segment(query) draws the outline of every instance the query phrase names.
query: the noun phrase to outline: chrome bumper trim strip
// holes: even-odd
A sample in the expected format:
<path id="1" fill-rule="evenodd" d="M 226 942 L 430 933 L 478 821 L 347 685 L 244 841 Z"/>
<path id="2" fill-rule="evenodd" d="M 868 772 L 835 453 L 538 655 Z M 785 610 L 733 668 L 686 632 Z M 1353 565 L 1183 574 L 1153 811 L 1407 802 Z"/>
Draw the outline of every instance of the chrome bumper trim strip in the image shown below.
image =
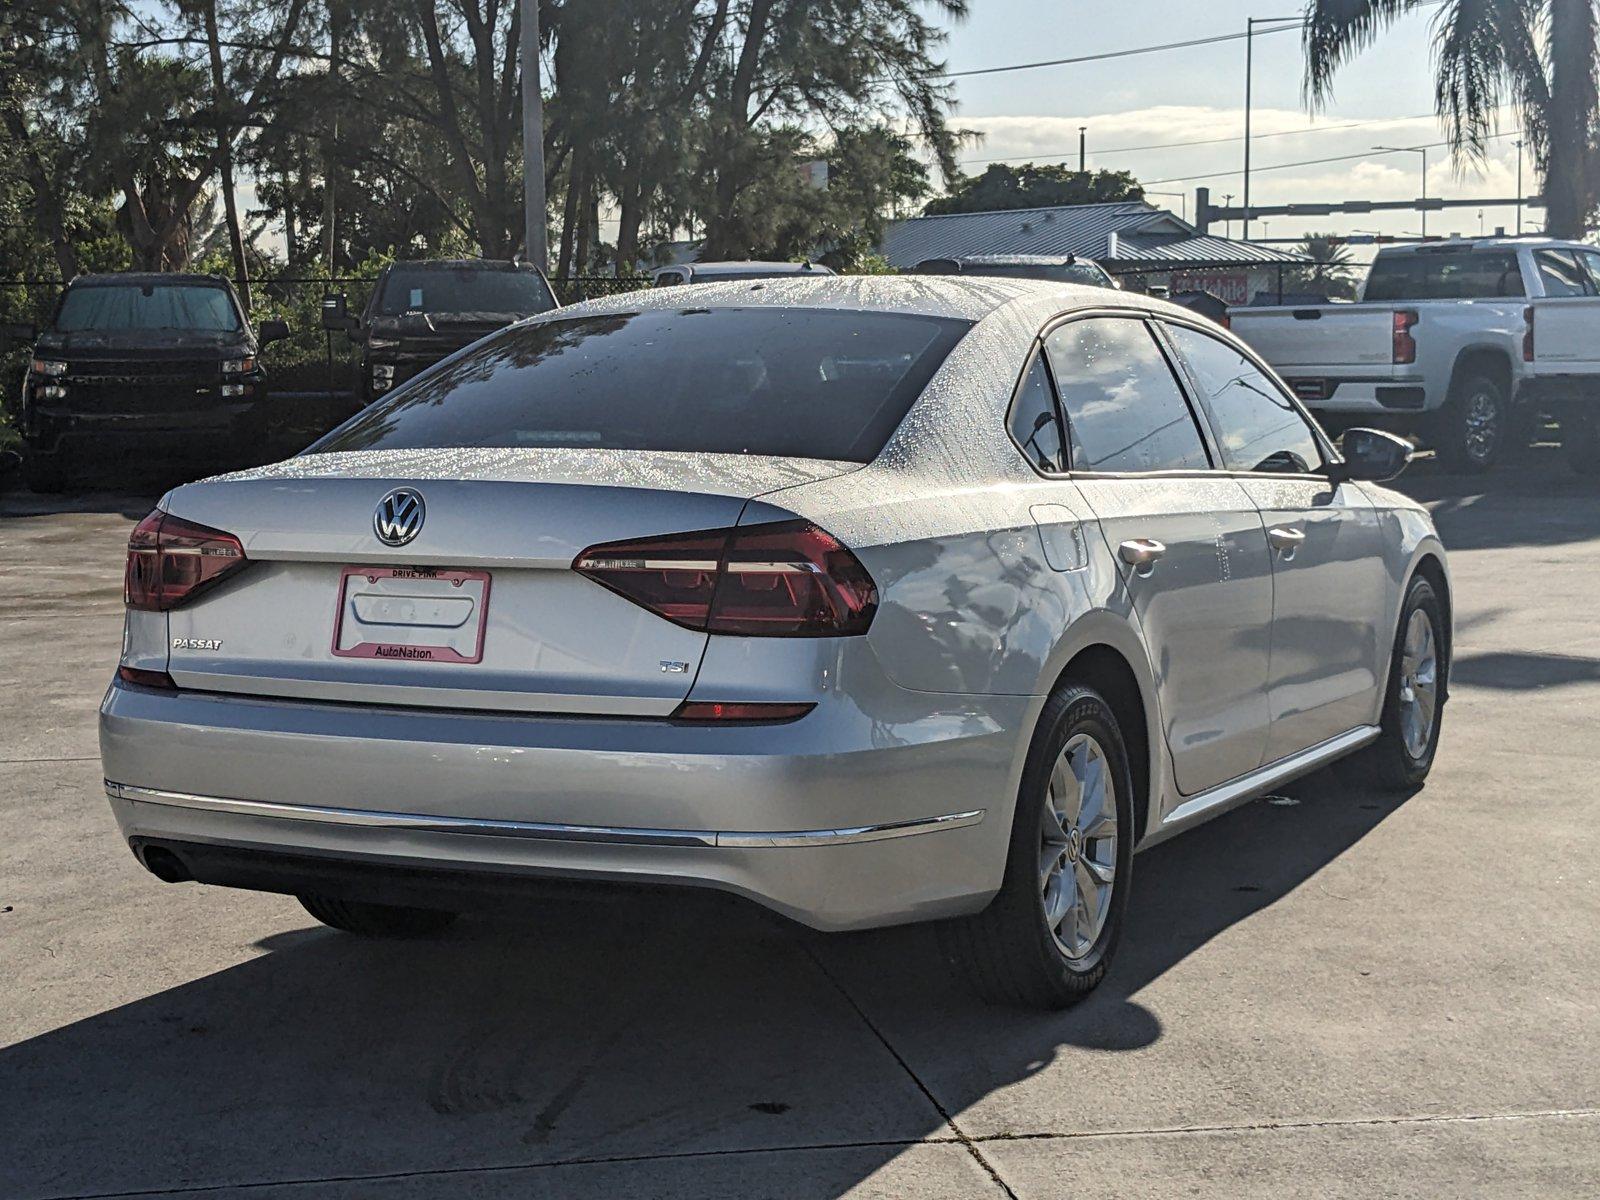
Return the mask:
<path id="1" fill-rule="evenodd" d="M 782 848 L 850 844 L 898 838 L 974 825 L 982 820 L 987 810 L 975 810 L 901 822 L 823 830 L 765 832 L 671 830 L 508 821 L 297 805 L 214 797 L 133 786 L 105 780 L 105 790 L 109 797 L 135 802 L 241 815 L 356 826 L 556 841 L 714 848 Z"/>

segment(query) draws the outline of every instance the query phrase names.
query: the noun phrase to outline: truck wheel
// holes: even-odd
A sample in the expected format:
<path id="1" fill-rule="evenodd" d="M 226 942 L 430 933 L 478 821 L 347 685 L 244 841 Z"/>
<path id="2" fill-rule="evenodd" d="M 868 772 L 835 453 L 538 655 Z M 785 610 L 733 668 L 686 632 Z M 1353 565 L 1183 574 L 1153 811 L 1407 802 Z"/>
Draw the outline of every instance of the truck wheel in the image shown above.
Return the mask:
<path id="1" fill-rule="evenodd" d="M 1510 412 L 1504 388 L 1493 376 L 1471 372 L 1459 379 L 1452 388 L 1450 397 L 1435 419 L 1431 440 L 1441 465 L 1452 473 L 1481 473 L 1490 469 L 1501 456 L 1510 437 Z"/>
<path id="2" fill-rule="evenodd" d="M 1102 979 L 1116 950 L 1131 883 L 1134 795 L 1124 742 L 1110 706 L 1095 690 L 1068 685 L 1049 697 L 1032 740 L 1019 789 L 1007 862 L 1000 892 L 983 912 L 945 924 L 940 930 L 945 951 L 980 995 L 992 1003 L 1061 1009 L 1086 997 Z"/>
<path id="3" fill-rule="evenodd" d="M 1569 466 L 1574 472 L 1584 475 L 1593 475 L 1600 472 L 1600 421 L 1591 413 L 1568 412 L 1562 414 L 1560 423 L 1562 449 Z"/>
<path id="4" fill-rule="evenodd" d="M 62 453 L 46 453 L 27 448 L 23 459 L 23 474 L 27 487 L 35 493 L 46 494 L 60 493 L 65 490 L 68 482 L 68 465 Z"/>

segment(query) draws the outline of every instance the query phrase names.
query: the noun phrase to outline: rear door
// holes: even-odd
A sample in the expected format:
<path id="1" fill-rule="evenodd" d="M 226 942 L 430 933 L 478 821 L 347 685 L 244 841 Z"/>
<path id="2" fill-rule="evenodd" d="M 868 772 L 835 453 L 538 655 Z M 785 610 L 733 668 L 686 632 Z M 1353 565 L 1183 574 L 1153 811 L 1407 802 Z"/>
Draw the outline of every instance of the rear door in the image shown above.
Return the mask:
<path id="1" fill-rule="evenodd" d="M 1072 479 L 1100 522 L 1140 622 L 1158 688 L 1164 730 L 1180 791 L 1192 795 L 1259 767 L 1267 738 L 1268 643 L 1272 608 L 1271 568 L 1259 512 L 1236 480 L 1214 470 L 1209 449 L 1166 355 L 1146 321 L 1133 315 L 1088 317 L 1067 322 L 1046 336 L 1045 347 L 1067 425 Z"/>
<path id="2" fill-rule="evenodd" d="M 1534 358 L 1530 370 L 1533 375 L 1600 375 L 1600 252 L 1588 250 L 1564 251 L 1537 251 L 1535 258 L 1547 298 L 1531 302 L 1534 338 Z M 1575 278 L 1569 268 L 1574 261 L 1584 269 Z"/>
<path id="3" fill-rule="evenodd" d="M 1260 367 L 1230 344 L 1196 326 L 1163 321 L 1163 329 L 1177 351 L 1208 414 L 1225 467 L 1236 474 L 1237 483 L 1259 509 L 1271 555 L 1273 607 L 1268 691 L 1272 723 L 1265 759 L 1272 762 L 1371 721 L 1393 631 L 1388 628 L 1390 581 L 1383 556 L 1384 539 L 1378 513 L 1359 486 L 1348 482 L 1332 490 L 1321 470 L 1325 464 L 1324 441 L 1294 403 Z"/>

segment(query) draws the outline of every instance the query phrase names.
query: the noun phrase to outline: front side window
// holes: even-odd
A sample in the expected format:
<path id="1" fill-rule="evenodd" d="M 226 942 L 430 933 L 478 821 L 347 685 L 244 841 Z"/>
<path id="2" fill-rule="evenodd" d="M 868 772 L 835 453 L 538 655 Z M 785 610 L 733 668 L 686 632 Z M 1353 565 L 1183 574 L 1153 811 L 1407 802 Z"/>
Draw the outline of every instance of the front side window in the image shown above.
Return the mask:
<path id="1" fill-rule="evenodd" d="M 206 284 L 86 284 L 67 289 L 53 327 L 62 332 L 158 331 L 163 330 L 233 334 L 241 329 L 238 312 L 227 289 Z"/>
<path id="2" fill-rule="evenodd" d="M 1225 466 L 1236 471 L 1310 474 L 1324 464 L 1321 447 L 1310 425 L 1277 386 L 1237 349 L 1218 339 L 1185 326 L 1168 325 L 1169 335 L 1199 384 L 1209 408 Z"/>
<path id="3" fill-rule="evenodd" d="M 1046 338 L 1046 349 L 1067 425 L 1072 468 L 1079 471 L 1130 472 L 1209 469 L 1211 465 L 1201 435 L 1184 395 L 1150 329 L 1138 318 L 1090 318 L 1061 326 Z"/>
<path id="4" fill-rule="evenodd" d="M 1052 388 L 1042 356 L 1036 356 L 1012 405 L 1008 420 L 1009 432 L 1014 442 L 1036 468 L 1047 473 L 1065 470 L 1067 465 L 1061 429 L 1056 411 Z"/>
<path id="5" fill-rule="evenodd" d="M 1580 250 L 1576 253 L 1587 271 L 1591 289 L 1595 292 L 1600 293 L 1600 251 L 1588 250 Z"/>
<path id="6" fill-rule="evenodd" d="M 1545 294 L 1550 297 L 1581 296 L 1588 292 L 1587 278 L 1573 253 L 1565 250 L 1540 250 L 1535 253 L 1535 260 Z"/>
<path id="7" fill-rule="evenodd" d="M 314 451 L 435 448 L 566 448 L 792 456 L 865 463 L 874 459 L 952 348 L 971 327 L 969 321 L 899 313 L 773 308 L 696 308 L 612 312 L 519 325 L 491 335 L 379 400 L 316 444 Z"/>

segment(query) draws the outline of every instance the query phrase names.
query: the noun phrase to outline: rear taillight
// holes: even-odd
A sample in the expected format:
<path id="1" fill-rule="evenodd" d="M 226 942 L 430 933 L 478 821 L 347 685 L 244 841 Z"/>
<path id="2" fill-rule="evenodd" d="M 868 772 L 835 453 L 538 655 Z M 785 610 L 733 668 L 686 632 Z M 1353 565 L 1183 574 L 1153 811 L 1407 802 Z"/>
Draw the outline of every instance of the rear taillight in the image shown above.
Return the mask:
<path id="1" fill-rule="evenodd" d="M 123 666 L 119 666 L 117 675 L 124 682 L 141 686 L 171 690 L 176 690 L 176 685 L 169 672 Z"/>
<path id="2" fill-rule="evenodd" d="M 1522 341 L 1522 358 L 1524 362 L 1531 363 L 1535 361 L 1535 309 L 1532 305 L 1524 308 L 1525 329 Z"/>
<path id="3" fill-rule="evenodd" d="M 1418 323 L 1419 315 L 1415 310 L 1399 310 L 1392 313 L 1392 363 L 1397 364 L 1412 364 L 1416 362 L 1417 344 L 1410 330 Z"/>
<path id="4" fill-rule="evenodd" d="M 848 636 L 866 633 L 877 607 L 876 585 L 855 555 L 832 536 L 809 522 L 797 520 L 714 531 L 703 531 L 593 546 L 580 554 L 573 563 L 574 570 L 683 627 L 714 633 L 750 636 Z"/>
<path id="5" fill-rule="evenodd" d="M 129 608 L 148 611 L 166 611 L 185 603 L 247 564 L 241 542 L 231 534 L 177 518 L 158 509 L 140 521 L 130 537 L 125 576 L 125 603 Z"/>

